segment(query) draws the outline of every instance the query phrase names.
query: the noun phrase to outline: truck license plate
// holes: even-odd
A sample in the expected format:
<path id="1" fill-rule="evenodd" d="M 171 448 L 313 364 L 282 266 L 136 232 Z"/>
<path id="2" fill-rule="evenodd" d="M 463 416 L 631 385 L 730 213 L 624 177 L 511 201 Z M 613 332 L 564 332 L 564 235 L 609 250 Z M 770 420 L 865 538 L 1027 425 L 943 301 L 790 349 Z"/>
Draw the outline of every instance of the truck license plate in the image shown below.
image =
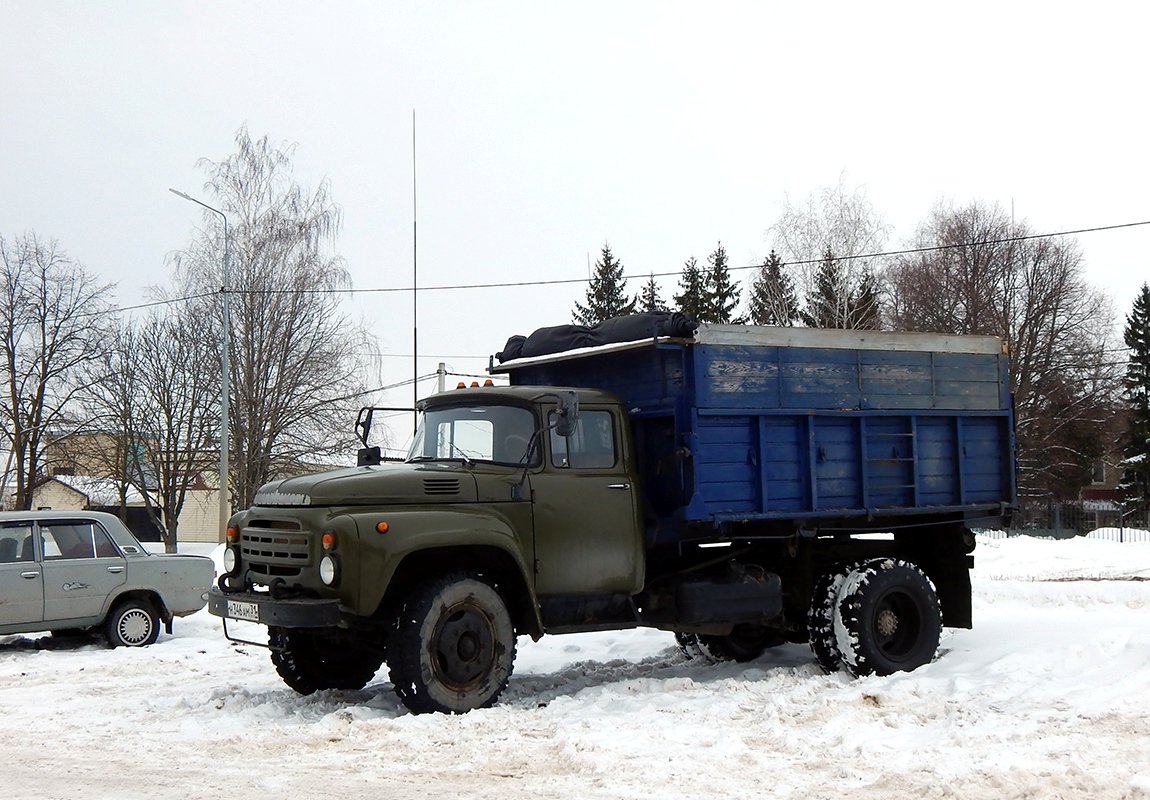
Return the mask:
<path id="1" fill-rule="evenodd" d="M 228 618 L 258 622 L 259 620 L 259 609 L 256 603 L 245 602 L 228 600 L 226 609 Z"/>

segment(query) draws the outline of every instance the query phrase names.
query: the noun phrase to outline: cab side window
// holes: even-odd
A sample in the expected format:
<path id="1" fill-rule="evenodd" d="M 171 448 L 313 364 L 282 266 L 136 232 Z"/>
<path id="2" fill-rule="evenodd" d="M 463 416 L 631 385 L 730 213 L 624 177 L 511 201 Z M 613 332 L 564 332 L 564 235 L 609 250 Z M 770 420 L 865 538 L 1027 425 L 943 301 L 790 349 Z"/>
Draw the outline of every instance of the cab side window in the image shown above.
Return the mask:
<path id="1" fill-rule="evenodd" d="M 606 469 L 614 466 L 616 462 L 614 423 L 611 413 L 607 411 L 584 410 L 580 413 L 574 434 L 569 437 L 560 437 L 552 428 L 550 435 L 552 464 L 556 467 L 582 469 Z M 554 423 L 554 412 L 548 422 Z"/>

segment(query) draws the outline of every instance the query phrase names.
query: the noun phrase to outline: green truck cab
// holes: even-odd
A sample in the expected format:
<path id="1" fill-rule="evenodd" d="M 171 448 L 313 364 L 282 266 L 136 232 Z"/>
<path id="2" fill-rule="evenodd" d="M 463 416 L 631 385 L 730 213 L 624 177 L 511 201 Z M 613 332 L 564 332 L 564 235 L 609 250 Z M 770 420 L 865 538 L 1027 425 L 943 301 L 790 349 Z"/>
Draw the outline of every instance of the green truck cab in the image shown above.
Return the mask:
<path id="1" fill-rule="evenodd" d="M 230 518 L 223 574 L 209 596 L 209 612 L 229 620 L 266 624 L 272 661 L 285 683 L 300 692 L 365 687 L 386 660 L 396 693 L 411 711 L 463 712 L 496 703 L 512 672 L 517 637 L 642 626 L 673 631 L 684 654 L 713 660 L 749 660 L 784 642 L 808 642 L 821 668 L 865 675 L 916 669 L 934 659 L 943 626 L 971 627 L 972 528 L 1004 527 L 1015 504 L 1013 416 L 1005 348 L 994 338 L 703 325 L 693 332 L 533 356 L 511 356 L 490 371 L 507 375 L 510 385 L 463 388 L 433 395 L 419 403 L 420 421 L 411 451 L 402 463 L 383 463 L 368 442 L 372 409 L 364 409 L 357 425 L 364 443 L 357 467 L 276 481 L 261 488 L 252 507 Z"/>
<path id="2" fill-rule="evenodd" d="M 213 615 L 268 625 L 272 659 L 286 683 L 299 691 L 362 687 L 387 659 L 398 693 L 413 710 L 458 711 L 493 702 L 509 678 L 515 647 L 514 631 L 538 638 L 546 631 L 596 629 L 584 602 L 631 597 L 643 588 L 645 564 L 634 458 L 620 401 L 605 392 L 584 389 L 562 393 L 523 387 L 482 387 L 436 395 L 421 403 L 421 424 L 406 462 L 374 464 L 275 482 L 262 487 L 252 507 L 230 519 L 224 575 L 208 602 Z M 457 622 L 444 621 L 443 598 L 451 598 Z M 563 421 L 578 418 L 573 430 L 564 430 Z"/>

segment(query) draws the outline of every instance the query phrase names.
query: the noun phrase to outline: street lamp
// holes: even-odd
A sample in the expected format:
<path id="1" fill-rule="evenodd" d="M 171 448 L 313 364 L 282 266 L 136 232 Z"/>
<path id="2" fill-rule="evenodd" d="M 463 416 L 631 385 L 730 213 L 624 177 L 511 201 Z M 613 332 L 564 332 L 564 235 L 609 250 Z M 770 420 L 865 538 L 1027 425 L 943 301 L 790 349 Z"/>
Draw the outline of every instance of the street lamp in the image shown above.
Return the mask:
<path id="1" fill-rule="evenodd" d="M 219 541 L 224 542 L 230 512 L 229 503 L 229 462 L 230 440 L 229 415 L 230 395 L 230 366 L 229 361 L 230 337 L 230 245 L 228 220 L 223 212 L 181 191 L 169 189 L 175 195 L 197 204 L 221 217 L 224 227 L 224 252 L 222 282 L 223 316 L 221 351 L 221 378 L 220 447 L 219 481 L 220 489 L 219 520 Z"/>

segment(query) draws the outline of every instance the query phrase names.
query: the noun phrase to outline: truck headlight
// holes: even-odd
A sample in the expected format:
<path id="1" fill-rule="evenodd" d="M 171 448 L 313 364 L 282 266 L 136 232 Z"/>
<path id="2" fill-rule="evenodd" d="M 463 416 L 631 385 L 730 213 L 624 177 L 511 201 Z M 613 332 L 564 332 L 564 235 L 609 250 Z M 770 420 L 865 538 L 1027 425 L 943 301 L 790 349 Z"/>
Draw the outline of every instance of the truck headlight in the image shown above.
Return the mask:
<path id="1" fill-rule="evenodd" d="M 323 557 L 319 563 L 319 575 L 323 583 L 328 586 L 334 586 L 338 583 L 340 575 L 339 562 L 338 557 L 333 554 L 328 554 Z"/>
<path id="2" fill-rule="evenodd" d="M 226 573 L 234 573 L 238 565 L 239 561 L 238 548 L 232 547 L 227 547 L 224 551 L 222 559 L 223 565 Z"/>

